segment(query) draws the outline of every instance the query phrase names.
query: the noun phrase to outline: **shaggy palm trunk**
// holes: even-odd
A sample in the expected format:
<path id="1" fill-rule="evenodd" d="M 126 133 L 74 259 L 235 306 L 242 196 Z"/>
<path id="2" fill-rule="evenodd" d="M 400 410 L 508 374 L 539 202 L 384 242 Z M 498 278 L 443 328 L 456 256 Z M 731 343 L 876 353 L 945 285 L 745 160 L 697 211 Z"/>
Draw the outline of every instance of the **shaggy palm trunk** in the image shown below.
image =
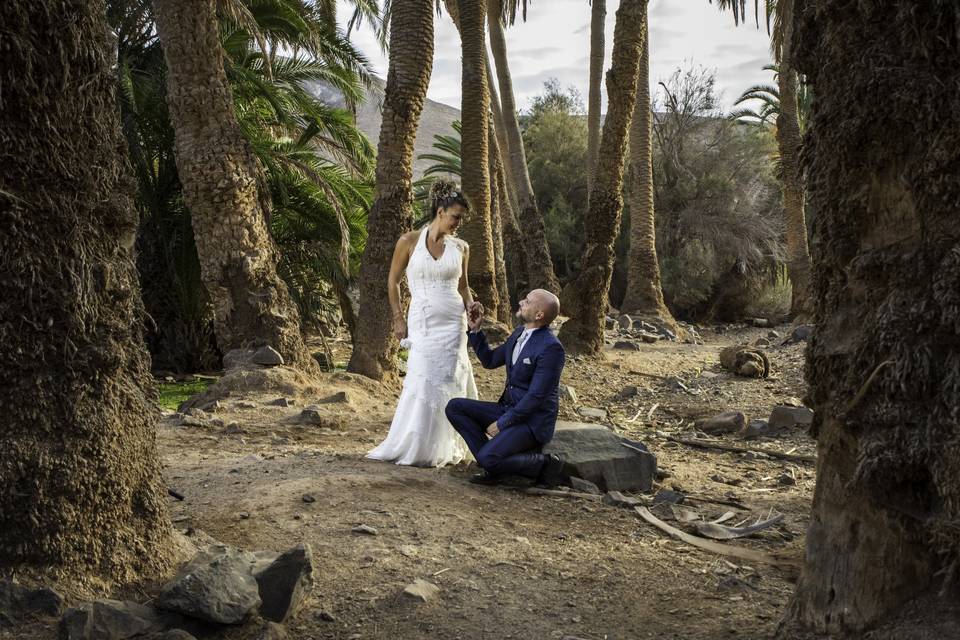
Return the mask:
<path id="1" fill-rule="evenodd" d="M 506 170 L 512 177 L 516 188 L 518 217 L 526 242 L 529 259 L 527 276 L 531 288 L 540 288 L 559 293 L 560 285 L 555 273 L 547 241 L 544 220 L 538 207 L 530 180 L 520 127 L 517 118 L 517 112 L 508 60 L 503 26 L 501 22 L 502 4 L 494 0 L 490 3 L 493 10 L 489 20 L 491 49 L 496 67 L 508 144 L 507 154 L 509 159 Z"/>
<path id="2" fill-rule="evenodd" d="M 585 246 L 581 261 L 581 271 L 564 291 L 563 300 L 570 318 L 560 329 L 560 338 L 567 350 L 574 353 L 599 354 L 603 348 L 604 317 L 615 255 L 613 246 L 620 224 L 622 201 L 623 172 L 628 130 L 636 99 L 639 60 L 645 39 L 647 0 L 623 0 L 616 14 L 612 65 L 607 77 L 608 113 L 602 131 L 598 168 L 590 198 L 588 213 L 585 222 Z"/>
<path id="3" fill-rule="evenodd" d="M 457 0 L 462 50 L 462 188 L 471 201 L 472 211 L 458 234 L 470 245 L 469 280 L 478 300 L 484 304 L 491 317 L 496 317 L 499 298 L 496 282 L 490 199 L 491 194 L 488 155 L 489 92 L 487 86 L 485 31 L 486 0 Z"/>
<path id="4" fill-rule="evenodd" d="M 520 231 L 508 193 L 508 182 L 505 169 L 502 164 L 496 178 L 498 197 L 500 201 L 501 222 L 504 245 L 505 257 L 508 264 L 508 277 L 512 277 L 512 287 L 508 289 L 508 296 L 501 296 L 501 300 L 509 299 L 509 293 L 529 290 L 528 268 L 529 260 L 526 244 L 526 239 Z M 511 301 L 511 310 L 513 305 Z"/>
<path id="5" fill-rule="evenodd" d="M 805 215 L 804 186 L 800 160 L 802 137 L 799 124 L 797 99 L 798 79 L 793 63 L 791 44 L 793 37 L 793 5 L 795 0 L 777 0 L 783 26 L 783 44 L 778 77 L 778 86 L 780 98 L 780 110 L 777 120 L 777 139 L 781 160 L 786 233 L 787 267 L 792 286 L 791 314 L 804 315 L 808 310 L 808 293 L 811 271 Z"/>
<path id="6" fill-rule="evenodd" d="M 809 198 L 816 209 L 813 284 L 815 333 L 807 354 L 806 377 L 815 414 L 813 430 L 818 446 L 817 478 L 804 567 L 787 616 L 791 623 L 834 637 L 864 637 L 863 630 L 885 623 L 909 625 L 882 638 L 956 637 L 960 538 L 956 533 L 960 515 L 960 344 L 960 229 L 957 204 L 960 200 L 960 46 L 960 9 L 952 2 L 797 0 L 796 67 L 808 76 L 816 96 L 807 142 Z"/>
<path id="7" fill-rule="evenodd" d="M 415 139 L 432 69 L 433 55 L 433 3 L 429 0 L 393 0 L 390 22 L 389 70 L 383 103 L 376 169 L 375 197 L 367 222 L 368 235 L 359 273 L 360 300 L 359 323 L 353 337 L 353 351 L 348 370 L 375 379 L 397 381 L 396 343 L 391 334 L 391 314 L 386 288 L 393 252 L 398 238 L 412 227 L 412 165 Z"/>
<path id="8" fill-rule="evenodd" d="M 655 320 L 666 325 L 676 333 L 678 328 L 672 315 L 665 305 L 661 285 L 661 279 L 656 247 L 653 173 L 652 166 L 652 115 L 649 86 L 649 26 L 646 20 L 643 25 L 643 45 L 639 67 L 636 98 L 629 136 L 630 154 L 630 165 L 628 174 L 630 182 L 629 197 L 631 227 L 627 287 L 621 310 L 625 313 Z"/>
<path id="9" fill-rule="evenodd" d="M 588 192 L 592 190 L 597 169 L 600 140 L 603 70 L 605 47 L 605 32 L 606 0 L 591 0 L 592 4 L 590 35 L 590 54 L 587 126 L 588 130 L 587 169 L 587 182 Z"/>
<path id="10" fill-rule="evenodd" d="M 503 227 L 503 218 L 504 212 L 501 207 L 503 200 L 500 193 L 497 177 L 502 170 L 499 147 L 496 137 L 491 127 L 489 139 L 490 146 L 489 167 L 489 174 L 491 178 L 491 216 L 497 290 L 498 294 L 498 313 L 497 320 L 509 324 L 511 317 L 509 291 L 504 250 Z"/>
<path id="11" fill-rule="evenodd" d="M 120 129 L 104 2 L 67 3 L 54 0 L 0 3 L 0 25 L 14 38 L 4 38 L 0 83 L 0 371 L 0 488 L 0 567 L 2 573 L 45 579 L 94 577 L 122 583 L 164 572 L 172 562 L 172 540 L 155 437 L 158 414 L 142 328 L 143 309 L 132 252 L 137 230 L 133 182 Z"/>
<path id="12" fill-rule="evenodd" d="M 186 204 L 190 211 L 204 287 L 212 302 L 215 333 L 222 352 L 267 344 L 277 350 L 288 364 L 307 370 L 316 370 L 301 336 L 299 313 L 276 269 L 276 248 L 268 228 L 269 204 L 258 163 L 237 122 L 229 83 L 225 73 L 214 0 L 155 0 L 155 16 L 167 66 L 167 99 L 175 137 L 176 162 Z"/>

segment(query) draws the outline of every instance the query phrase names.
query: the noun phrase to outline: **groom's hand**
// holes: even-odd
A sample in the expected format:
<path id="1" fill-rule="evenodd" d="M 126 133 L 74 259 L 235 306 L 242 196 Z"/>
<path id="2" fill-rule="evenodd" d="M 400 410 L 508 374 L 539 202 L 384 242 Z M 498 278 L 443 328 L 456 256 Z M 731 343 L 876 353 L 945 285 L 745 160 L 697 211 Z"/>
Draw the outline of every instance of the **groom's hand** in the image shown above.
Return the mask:
<path id="1" fill-rule="evenodd" d="M 499 429 L 496 422 L 492 422 L 487 428 L 486 431 L 487 435 L 491 438 L 495 437 L 499 433 Z"/>

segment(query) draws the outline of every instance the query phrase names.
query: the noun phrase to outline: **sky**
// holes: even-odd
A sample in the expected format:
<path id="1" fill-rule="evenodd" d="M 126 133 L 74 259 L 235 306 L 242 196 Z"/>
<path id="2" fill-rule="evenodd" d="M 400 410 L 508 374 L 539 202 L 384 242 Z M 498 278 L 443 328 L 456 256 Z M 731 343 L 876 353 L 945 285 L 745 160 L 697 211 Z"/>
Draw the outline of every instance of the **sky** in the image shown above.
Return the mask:
<path id="1" fill-rule="evenodd" d="M 761 69 L 770 62 L 769 40 L 762 22 L 759 30 L 753 22 L 736 27 L 729 12 L 721 13 L 706 0 L 650 0 L 651 90 L 655 90 L 658 82 L 669 77 L 677 67 L 692 64 L 715 70 L 721 106 L 727 110 L 745 89 L 755 84 L 772 82 L 772 74 Z M 587 0 L 530 0 L 526 24 L 520 21 L 506 30 L 508 54 L 518 108 L 522 111 L 529 107 L 534 96 L 542 92 L 544 81 L 556 77 L 563 87 L 573 86 L 581 93 L 585 104 L 588 91 L 590 5 Z M 445 12 L 435 22 L 435 57 L 428 98 L 459 108 L 461 63 L 459 35 Z M 368 27 L 364 26 L 350 35 L 352 40 L 370 60 L 377 74 L 385 78 L 388 64 Z M 607 0 L 605 70 L 609 70 L 617 0 Z M 343 0 L 338 0 L 338 14 L 343 20 L 349 17 L 350 5 Z"/>

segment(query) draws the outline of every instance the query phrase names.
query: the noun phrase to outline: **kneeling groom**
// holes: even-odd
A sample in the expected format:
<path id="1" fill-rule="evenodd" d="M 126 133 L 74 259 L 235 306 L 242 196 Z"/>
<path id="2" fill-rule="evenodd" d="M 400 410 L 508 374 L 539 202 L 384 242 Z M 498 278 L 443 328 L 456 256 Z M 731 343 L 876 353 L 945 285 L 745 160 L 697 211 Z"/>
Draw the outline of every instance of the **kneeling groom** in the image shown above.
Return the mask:
<path id="1" fill-rule="evenodd" d="M 560 480 L 563 464 L 558 456 L 541 454 L 539 449 L 553 437 L 559 405 L 558 386 L 565 359 L 564 348 L 547 326 L 559 315 L 559 300 L 553 293 L 540 289 L 529 292 L 520 303 L 517 315 L 524 323 L 499 347 L 491 350 L 483 332 L 479 330 L 483 320 L 482 307 L 476 302 L 470 314 L 468 340 L 484 368 L 491 369 L 506 365 L 506 386 L 498 402 L 488 402 L 459 398 L 452 399 L 446 406 L 446 416 L 463 438 L 484 472 L 473 477 L 472 482 L 483 484 L 496 484 L 505 475 L 526 476 L 548 486 L 556 486 Z"/>

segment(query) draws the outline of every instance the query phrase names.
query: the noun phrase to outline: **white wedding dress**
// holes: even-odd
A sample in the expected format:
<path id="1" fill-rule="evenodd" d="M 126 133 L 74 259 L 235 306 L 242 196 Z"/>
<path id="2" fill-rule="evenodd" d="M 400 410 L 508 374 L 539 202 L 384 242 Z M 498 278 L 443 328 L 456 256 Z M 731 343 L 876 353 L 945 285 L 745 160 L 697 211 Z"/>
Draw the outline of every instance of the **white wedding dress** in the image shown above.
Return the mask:
<path id="1" fill-rule="evenodd" d="M 470 456 L 468 447 L 446 418 L 444 411 L 447 402 L 454 397 L 477 398 L 477 391 L 467 350 L 467 321 L 462 298 L 458 291 L 465 242 L 445 235 L 443 252 L 439 259 L 433 258 L 426 246 L 426 227 L 419 236 L 416 247 L 410 257 L 406 271 L 411 298 L 407 321 L 408 337 L 402 344 L 409 347 L 407 370 L 401 394 L 389 432 L 384 441 L 367 454 L 368 458 L 418 466 L 439 466 L 457 463 Z"/>

